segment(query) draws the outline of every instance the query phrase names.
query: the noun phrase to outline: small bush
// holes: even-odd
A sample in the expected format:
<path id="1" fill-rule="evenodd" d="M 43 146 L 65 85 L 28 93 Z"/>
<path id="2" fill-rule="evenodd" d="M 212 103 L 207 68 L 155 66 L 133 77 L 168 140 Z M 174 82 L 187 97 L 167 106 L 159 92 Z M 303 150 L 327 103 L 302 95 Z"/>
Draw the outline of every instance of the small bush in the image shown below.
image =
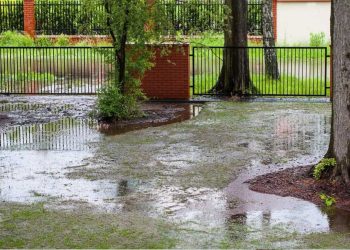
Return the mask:
<path id="1" fill-rule="evenodd" d="M 324 173 L 324 172 L 328 171 L 336 166 L 336 160 L 333 158 L 326 158 L 322 160 L 321 161 L 321 162 L 316 165 L 314 169 L 313 174 L 314 178 L 318 180 L 321 179 L 321 178 Z"/>
<path id="2" fill-rule="evenodd" d="M 310 46 L 313 47 L 319 47 L 326 46 L 326 36 L 324 32 L 320 32 L 322 33 L 311 33 L 310 36 Z"/>
<path id="3" fill-rule="evenodd" d="M 327 194 L 321 193 L 320 196 L 320 198 L 324 203 L 327 207 L 330 207 L 336 203 L 336 199 L 334 197 L 326 195 Z"/>
<path id="4" fill-rule="evenodd" d="M 98 95 L 97 106 L 97 116 L 102 120 L 126 120 L 143 115 L 139 108 L 138 102 L 136 97 L 132 95 L 123 95 L 118 87 L 114 85 L 108 85 L 103 87 Z"/>
<path id="5" fill-rule="evenodd" d="M 53 43 L 49 38 L 45 37 L 40 37 L 35 40 L 35 45 L 38 47 L 48 47 L 53 46 Z"/>
<path id="6" fill-rule="evenodd" d="M 21 34 L 17 32 L 9 31 L 7 31 L 0 34 L 0 46 L 4 46 L 23 47 L 34 47 L 35 45 L 34 40 L 29 36 Z"/>
<path id="7" fill-rule="evenodd" d="M 55 46 L 59 47 L 63 47 L 71 45 L 70 44 L 70 42 L 68 37 L 64 35 L 60 35 L 57 39 L 55 43 Z"/>

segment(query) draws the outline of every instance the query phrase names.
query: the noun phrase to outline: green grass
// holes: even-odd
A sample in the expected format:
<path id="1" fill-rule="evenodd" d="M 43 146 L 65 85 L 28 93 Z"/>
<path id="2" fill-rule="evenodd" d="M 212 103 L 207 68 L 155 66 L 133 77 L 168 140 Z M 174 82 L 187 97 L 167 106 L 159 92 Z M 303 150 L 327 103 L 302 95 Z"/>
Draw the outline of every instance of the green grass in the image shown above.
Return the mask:
<path id="1" fill-rule="evenodd" d="M 325 91 L 324 86 L 324 80 L 316 78 L 306 78 L 302 79 L 300 78 L 282 75 L 279 80 L 274 80 L 270 78 L 264 74 L 251 74 L 251 80 L 253 84 L 254 90 L 250 93 L 261 95 L 324 95 Z M 218 75 L 216 74 L 204 74 L 200 75 L 196 75 L 195 80 L 194 89 L 195 87 L 195 93 L 200 93 L 204 94 L 211 90 L 216 83 Z M 327 86 L 330 86 L 330 82 L 327 80 Z M 327 96 L 329 96 L 329 90 L 327 90 Z"/>
<path id="2" fill-rule="evenodd" d="M 0 205 L 1 224 L 0 222 L 0 248 L 108 248 L 171 248 L 175 246 L 175 240 L 168 235 L 167 225 L 163 222 L 144 217 L 140 215 L 129 216 L 128 218 L 112 214 L 96 213 L 81 210 L 77 212 L 66 212 L 50 210 L 45 209 L 42 204 L 32 205 L 27 206 L 10 204 L 10 205 Z"/>
<path id="3" fill-rule="evenodd" d="M 26 73 L 20 72 L 22 73 L 10 74 L 0 74 L 0 90 L 7 92 L 9 88 L 12 91 L 22 91 L 32 83 L 34 82 L 37 84 L 44 83 L 46 86 L 54 83 L 56 79 L 56 76 L 50 73 L 44 73 L 30 72 Z"/>
<path id="4" fill-rule="evenodd" d="M 9 82 L 22 83 L 20 82 L 31 81 L 41 81 L 50 82 L 48 83 L 54 82 L 56 78 L 55 75 L 48 73 L 44 73 L 30 72 L 26 73 L 20 72 L 21 73 L 11 74 L 1 74 L 0 77 L 1 81 L 4 81 L 5 83 Z"/>

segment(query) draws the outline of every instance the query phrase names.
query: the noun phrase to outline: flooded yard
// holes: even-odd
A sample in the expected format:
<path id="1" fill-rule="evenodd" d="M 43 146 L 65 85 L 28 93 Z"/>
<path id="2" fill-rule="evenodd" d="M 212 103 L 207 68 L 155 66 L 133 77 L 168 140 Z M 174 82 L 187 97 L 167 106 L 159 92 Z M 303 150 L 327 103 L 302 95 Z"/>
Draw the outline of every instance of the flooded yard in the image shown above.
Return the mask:
<path id="1" fill-rule="evenodd" d="M 0 247 L 56 247 L 191 248 L 281 248 L 336 247 L 345 248 L 350 245 L 350 214 L 345 211 L 324 209 L 309 202 L 294 198 L 256 193 L 250 190 L 247 181 L 257 176 L 287 168 L 315 163 L 322 158 L 328 147 L 330 128 L 331 107 L 329 103 L 273 102 L 210 102 L 206 104 L 193 106 L 176 104 L 176 109 L 188 114 L 185 119 L 174 119 L 174 123 L 161 126 L 118 132 L 118 128 L 103 128 L 88 116 L 95 103 L 94 97 L 1 97 L 0 102 L 0 219 Z"/>

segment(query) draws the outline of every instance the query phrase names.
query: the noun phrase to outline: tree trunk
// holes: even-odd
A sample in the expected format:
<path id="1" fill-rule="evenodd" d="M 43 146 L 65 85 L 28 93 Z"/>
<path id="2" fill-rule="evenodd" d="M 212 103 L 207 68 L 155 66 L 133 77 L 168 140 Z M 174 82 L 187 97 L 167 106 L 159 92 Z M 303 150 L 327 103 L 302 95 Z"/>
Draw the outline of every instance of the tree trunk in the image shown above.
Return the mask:
<path id="1" fill-rule="evenodd" d="M 125 92 L 126 72 L 126 47 L 127 43 L 128 25 L 129 5 L 124 6 L 123 3 L 120 3 L 119 8 L 125 8 L 125 15 L 122 33 L 118 42 L 117 37 L 112 26 L 111 16 L 113 15 L 112 10 L 112 4 L 108 0 L 104 0 L 104 8 L 107 14 L 107 26 L 109 30 L 110 35 L 112 39 L 113 46 L 115 49 L 114 55 L 115 59 L 114 71 L 116 84 L 120 86 L 120 90 L 123 94 Z M 120 44 L 119 48 L 117 48 L 117 43 L 119 42 Z"/>
<path id="2" fill-rule="evenodd" d="M 331 126 L 331 130 L 330 141 L 327 153 L 326 152 L 325 158 L 335 158 L 334 147 L 334 124 L 333 126 L 334 120 L 334 102 L 332 101 L 333 97 L 331 97 L 332 105 L 332 109 Z M 331 5 L 331 14 L 330 21 L 331 25 L 330 26 L 331 30 L 330 35 L 331 33 L 331 44 L 332 54 L 334 53 L 332 48 L 333 44 L 334 36 L 334 4 L 332 0 Z M 331 82 L 334 83 L 334 78 L 332 73 L 331 76 Z M 331 57 L 331 62 L 333 65 L 333 57 Z M 331 92 L 333 91 L 332 89 Z"/>
<path id="3" fill-rule="evenodd" d="M 335 173 L 340 174 L 343 180 L 348 184 L 350 184 L 350 106 L 350 21 L 349 17 L 350 9 L 350 4 L 349 0 L 333 0 L 334 7 L 333 48 L 334 90 L 333 117 L 334 147 L 333 151 L 337 162 Z"/>
<path id="4" fill-rule="evenodd" d="M 226 95 L 243 95 L 248 93 L 250 85 L 249 66 L 249 62 L 247 46 L 248 46 L 247 31 L 247 9 L 248 7 L 247 0 L 226 0 L 225 3 L 231 12 L 226 21 L 226 26 L 224 34 L 225 40 L 225 47 L 223 54 L 223 66 L 218 80 L 216 85 L 212 90 Z"/>
<path id="5" fill-rule="evenodd" d="M 262 14 L 263 22 L 262 28 L 263 32 L 263 41 L 264 47 L 268 47 L 264 49 L 265 55 L 265 71 L 268 76 L 275 80 L 279 79 L 280 77 L 277 58 L 277 53 L 275 47 L 275 39 L 274 34 L 272 5 L 272 0 L 265 0 L 263 3 L 263 16 Z"/>

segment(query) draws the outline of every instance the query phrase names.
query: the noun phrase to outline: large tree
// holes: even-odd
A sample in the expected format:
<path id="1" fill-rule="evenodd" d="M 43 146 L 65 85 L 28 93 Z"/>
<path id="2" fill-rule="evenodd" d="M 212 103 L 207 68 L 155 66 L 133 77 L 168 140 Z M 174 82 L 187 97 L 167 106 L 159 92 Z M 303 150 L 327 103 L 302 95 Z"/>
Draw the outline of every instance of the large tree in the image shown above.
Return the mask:
<path id="1" fill-rule="evenodd" d="M 337 164 L 334 170 L 333 177 L 341 177 L 346 184 L 350 185 L 350 21 L 349 17 L 350 9 L 350 4 L 349 0 L 333 0 L 332 5 L 332 37 L 333 59 L 333 108 L 331 138 L 330 147 L 326 157 L 335 157 Z"/>
<path id="2" fill-rule="evenodd" d="M 245 95 L 249 90 L 250 84 L 249 65 L 248 50 L 245 48 L 248 46 L 247 29 L 248 29 L 247 22 L 248 3 L 247 0 L 225 0 L 225 3 L 228 8 L 228 14 L 227 16 L 224 34 L 225 40 L 224 44 L 225 48 L 223 54 L 223 66 L 217 83 L 213 90 L 213 91 L 221 93 L 225 95 Z"/>

